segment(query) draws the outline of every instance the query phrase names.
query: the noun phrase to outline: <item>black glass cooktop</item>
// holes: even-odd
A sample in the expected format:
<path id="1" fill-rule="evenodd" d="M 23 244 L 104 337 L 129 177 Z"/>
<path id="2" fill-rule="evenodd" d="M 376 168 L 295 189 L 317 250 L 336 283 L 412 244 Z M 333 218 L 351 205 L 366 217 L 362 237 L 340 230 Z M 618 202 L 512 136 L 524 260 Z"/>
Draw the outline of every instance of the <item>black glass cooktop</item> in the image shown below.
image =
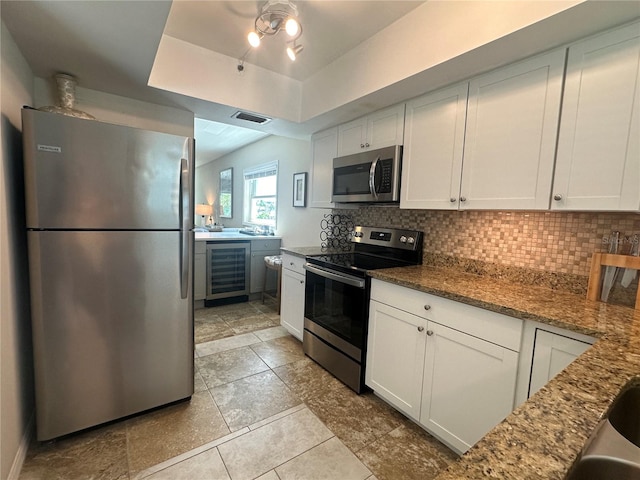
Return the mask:
<path id="1" fill-rule="evenodd" d="M 398 259 L 378 256 L 364 253 L 350 252 L 352 253 L 340 253 L 316 255 L 307 257 L 308 262 L 327 268 L 331 268 L 354 274 L 364 274 L 367 270 L 371 270 L 404 266 L 415 264 L 415 262 L 409 262 Z"/>

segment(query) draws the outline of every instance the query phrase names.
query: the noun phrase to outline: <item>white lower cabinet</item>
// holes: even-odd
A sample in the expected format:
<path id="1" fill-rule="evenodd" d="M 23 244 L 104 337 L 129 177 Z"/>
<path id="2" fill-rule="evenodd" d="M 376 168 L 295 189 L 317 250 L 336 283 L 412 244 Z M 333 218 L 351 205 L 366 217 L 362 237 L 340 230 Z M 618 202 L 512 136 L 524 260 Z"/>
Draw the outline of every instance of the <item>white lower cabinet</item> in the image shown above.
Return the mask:
<path id="1" fill-rule="evenodd" d="M 429 321 L 427 328 L 427 343 L 422 400 L 419 423 L 458 452 L 465 452 L 512 411 L 518 366 L 518 353 L 494 344 Z"/>
<path id="2" fill-rule="evenodd" d="M 303 269 L 304 259 L 293 255 L 283 254 L 282 259 L 281 310 L 280 317 L 281 325 L 287 329 L 292 335 L 302 341 L 303 334 L 305 291 L 305 274 Z"/>
<path id="3" fill-rule="evenodd" d="M 529 386 L 529 397 L 536 392 L 589 348 L 592 344 L 540 329 L 536 329 L 533 356 Z"/>
<path id="4" fill-rule="evenodd" d="M 466 451 L 512 411 L 518 370 L 518 351 L 523 321 L 410 289 L 373 280 L 370 310 L 366 378 L 366 383 L 379 396 L 418 423 L 458 453 Z"/>
<path id="5" fill-rule="evenodd" d="M 529 320 L 524 323 L 520 354 L 515 402 L 515 406 L 520 405 L 552 379 L 595 343 L 596 338 L 550 325 Z"/>
<path id="6" fill-rule="evenodd" d="M 399 309 L 371 300 L 370 307 L 367 358 L 365 377 L 365 383 L 389 403 L 414 420 L 419 421 L 422 390 L 426 338 L 418 329 L 424 330 L 427 322 L 423 319 Z"/>

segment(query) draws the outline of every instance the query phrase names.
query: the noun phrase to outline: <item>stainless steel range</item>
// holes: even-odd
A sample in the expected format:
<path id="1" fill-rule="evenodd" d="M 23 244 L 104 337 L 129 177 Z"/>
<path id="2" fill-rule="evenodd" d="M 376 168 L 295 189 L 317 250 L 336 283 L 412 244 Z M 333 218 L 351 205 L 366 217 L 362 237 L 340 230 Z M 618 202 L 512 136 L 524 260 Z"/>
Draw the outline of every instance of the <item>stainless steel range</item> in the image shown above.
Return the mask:
<path id="1" fill-rule="evenodd" d="M 354 229 L 351 239 L 354 245 L 354 252 L 309 256 L 305 265 L 306 274 L 305 297 L 305 313 L 303 337 L 303 348 L 305 353 L 359 394 L 365 389 L 364 379 L 369 307 L 370 279 L 366 271 L 383 268 L 416 265 L 421 263 L 423 236 L 421 231 L 359 226 Z"/>

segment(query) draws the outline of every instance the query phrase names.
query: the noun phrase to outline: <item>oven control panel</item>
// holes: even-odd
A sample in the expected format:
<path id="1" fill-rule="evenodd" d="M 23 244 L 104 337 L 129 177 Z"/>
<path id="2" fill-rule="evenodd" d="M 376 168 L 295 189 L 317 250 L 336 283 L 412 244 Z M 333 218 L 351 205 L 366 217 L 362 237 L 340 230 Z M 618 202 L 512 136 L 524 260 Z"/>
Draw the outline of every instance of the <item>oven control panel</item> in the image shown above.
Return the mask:
<path id="1" fill-rule="evenodd" d="M 375 245 L 410 250 L 415 250 L 422 247 L 422 232 L 410 230 L 385 228 L 376 227 L 356 226 L 352 234 L 352 241 L 357 243 Z"/>

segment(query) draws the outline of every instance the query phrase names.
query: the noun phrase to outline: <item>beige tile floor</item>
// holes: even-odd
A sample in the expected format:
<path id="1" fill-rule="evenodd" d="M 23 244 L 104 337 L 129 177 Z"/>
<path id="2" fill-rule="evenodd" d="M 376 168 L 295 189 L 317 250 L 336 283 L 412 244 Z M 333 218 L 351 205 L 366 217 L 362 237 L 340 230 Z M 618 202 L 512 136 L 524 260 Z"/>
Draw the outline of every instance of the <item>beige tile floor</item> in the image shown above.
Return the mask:
<path id="1" fill-rule="evenodd" d="M 250 302 L 195 311 L 195 393 L 190 400 L 60 439 L 31 446 L 20 476 L 21 480 L 121 479 L 126 480 L 240 480 L 244 479 L 275 480 L 357 480 L 432 479 L 457 456 L 372 394 L 357 395 L 303 354 L 300 342 L 279 326 L 279 317 L 272 305 Z"/>

